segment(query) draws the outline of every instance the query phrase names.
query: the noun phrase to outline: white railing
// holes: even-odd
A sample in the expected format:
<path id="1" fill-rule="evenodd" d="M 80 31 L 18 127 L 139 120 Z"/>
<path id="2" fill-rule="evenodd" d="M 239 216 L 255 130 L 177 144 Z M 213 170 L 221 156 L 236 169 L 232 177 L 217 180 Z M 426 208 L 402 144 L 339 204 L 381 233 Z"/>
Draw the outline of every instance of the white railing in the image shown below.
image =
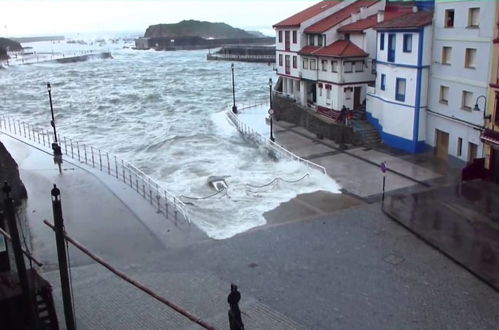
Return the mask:
<path id="1" fill-rule="evenodd" d="M 267 100 L 257 100 L 253 102 L 241 103 L 237 104 L 236 102 L 237 109 L 239 112 L 245 110 L 253 108 L 258 108 L 262 106 L 267 105 L 268 107 L 269 101 Z"/>
<path id="2" fill-rule="evenodd" d="M 213 53 L 207 55 L 212 58 L 217 58 L 230 60 L 231 59 L 236 60 L 241 59 L 254 60 L 258 60 L 263 59 L 271 61 L 275 61 L 275 55 L 247 55 L 227 54 L 223 54 Z"/>
<path id="3" fill-rule="evenodd" d="M 250 139 L 257 144 L 262 145 L 274 151 L 276 155 L 279 155 L 284 158 L 298 161 L 304 164 L 309 168 L 318 170 L 327 175 L 326 169 L 322 166 L 300 157 L 267 138 L 262 135 L 240 120 L 237 115 L 232 112 L 229 107 L 228 111 L 226 113 L 230 120 L 234 124 L 241 134 Z"/>
<path id="4" fill-rule="evenodd" d="M 189 216 L 185 204 L 175 196 L 152 179 L 143 172 L 131 164 L 110 153 L 61 135 L 57 134 L 62 153 L 65 156 L 99 170 L 112 176 L 128 185 L 167 218 L 172 218 L 177 226 L 179 214 L 190 223 Z M 12 134 L 21 138 L 37 143 L 52 152 L 52 144 L 54 140 L 54 136 L 52 132 L 26 122 L 17 120 L 9 117 L 2 116 L 0 119 L 0 130 L 7 134 Z"/>

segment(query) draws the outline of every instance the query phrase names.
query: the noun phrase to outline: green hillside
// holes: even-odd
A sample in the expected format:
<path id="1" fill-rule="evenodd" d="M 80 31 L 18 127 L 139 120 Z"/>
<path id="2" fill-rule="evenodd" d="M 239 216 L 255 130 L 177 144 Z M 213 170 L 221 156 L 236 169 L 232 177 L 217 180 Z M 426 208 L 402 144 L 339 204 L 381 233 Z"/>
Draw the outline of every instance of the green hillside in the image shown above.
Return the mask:
<path id="1" fill-rule="evenodd" d="M 255 36 L 252 34 L 224 23 L 213 23 L 204 21 L 190 20 L 186 20 L 173 24 L 164 24 L 152 25 L 147 28 L 144 36 L 149 38 L 162 37 L 169 37 L 173 38 L 177 37 L 194 36 L 198 36 L 204 38 L 213 38 L 217 39 L 230 38 L 250 38 Z"/>

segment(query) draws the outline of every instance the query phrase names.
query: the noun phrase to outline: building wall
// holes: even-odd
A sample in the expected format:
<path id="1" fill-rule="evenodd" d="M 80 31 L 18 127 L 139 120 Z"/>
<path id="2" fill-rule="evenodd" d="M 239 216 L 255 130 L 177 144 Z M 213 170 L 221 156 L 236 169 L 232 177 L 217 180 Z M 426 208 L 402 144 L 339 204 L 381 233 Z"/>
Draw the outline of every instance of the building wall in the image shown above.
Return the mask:
<path id="1" fill-rule="evenodd" d="M 484 124 L 483 113 L 463 108 L 462 99 L 462 91 L 468 91 L 472 93 L 472 108 L 480 95 L 487 95 L 491 74 L 491 63 L 492 41 L 494 33 L 496 10 L 496 1 L 461 1 L 441 2 L 437 1 L 435 5 L 434 22 L 434 34 L 429 94 L 429 109 L 427 119 L 427 143 L 431 146 L 436 146 L 435 133 L 436 129 L 449 133 L 449 155 L 459 159 L 464 163 L 468 161 L 468 142 L 478 144 L 477 157 L 483 157 L 483 146 L 480 139 L 481 128 Z M 468 20 L 469 8 L 480 8 L 478 28 L 468 27 Z M 466 48 L 476 49 L 476 58 L 474 68 L 465 68 L 465 61 Z M 445 13 L 447 9 L 454 9 L 454 27 L 445 27 Z M 452 48 L 449 65 L 442 63 L 443 46 Z M 449 94 L 447 103 L 441 101 L 440 86 L 445 86 L 449 88 Z M 457 146 L 458 138 L 462 138 L 463 149 L 460 155 Z M 479 105 L 483 108 L 482 100 Z"/>

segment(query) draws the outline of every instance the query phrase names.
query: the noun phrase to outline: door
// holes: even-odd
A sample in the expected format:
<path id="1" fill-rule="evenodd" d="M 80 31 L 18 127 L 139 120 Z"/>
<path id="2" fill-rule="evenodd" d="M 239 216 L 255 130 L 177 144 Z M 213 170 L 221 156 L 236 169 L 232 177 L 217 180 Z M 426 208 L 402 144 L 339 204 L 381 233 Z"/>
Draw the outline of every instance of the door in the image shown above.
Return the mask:
<path id="1" fill-rule="evenodd" d="M 285 50 L 288 51 L 290 50 L 290 31 L 285 31 Z"/>
<path id="2" fill-rule="evenodd" d="M 448 153 L 449 135 L 448 133 L 438 130 L 436 130 L 436 151 L 435 153 L 437 157 L 443 160 L 447 160 L 448 158 Z"/>
<path id="3" fill-rule="evenodd" d="M 356 110 L 360 109 L 361 104 L 360 100 L 361 96 L 361 87 L 354 87 L 353 104 L 353 110 Z"/>
<path id="4" fill-rule="evenodd" d="M 387 53 L 388 53 L 387 61 L 390 62 L 394 62 L 395 60 L 396 38 L 395 40 L 396 35 L 394 34 L 389 34 L 388 37 L 388 49 Z"/>
<path id="5" fill-rule="evenodd" d="M 290 73 L 290 55 L 285 55 L 285 73 L 289 75 Z"/>
<path id="6" fill-rule="evenodd" d="M 468 163 L 470 163 L 471 164 L 476 157 L 477 159 L 477 150 L 478 146 L 475 144 L 470 142 L 469 144 L 468 151 Z"/>

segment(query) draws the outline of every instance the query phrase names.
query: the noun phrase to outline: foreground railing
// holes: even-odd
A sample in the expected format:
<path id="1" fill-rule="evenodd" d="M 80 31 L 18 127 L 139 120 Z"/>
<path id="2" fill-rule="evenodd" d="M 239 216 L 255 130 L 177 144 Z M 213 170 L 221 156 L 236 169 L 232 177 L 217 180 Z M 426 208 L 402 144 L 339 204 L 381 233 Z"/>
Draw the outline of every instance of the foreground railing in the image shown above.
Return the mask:
<path id="1" fill-rule="evenodd" d="M 298 161 L 304 164 L 309 168 L 318 170 L 327 175 L 326 169 L 322 166 L 300 157 L 284 148 L 278 144 L 265 137 L 240 120 L 236 114 L 235 114 L 229 109 L 226 113 L 229 118 L 232 122 L 243 135 L 252 140 L 257 144 L 262 145 L 274 151 L 278 155 L 284 158 Z"/>
<path id="2" fill-rule="evenodd" d="M 171 217 L 177 225 L 179 214 L 186 220 L 190 222 L 186 206 L 184 203 L 167 190 L 163 188 L 156 182 L 136 167 L 113 154 L 58 134 L 59 142 L 63 155 L 99 170 L 112 176 L 128 185 L 147 201 L 168 219 Z M 26 122 L 17 120 L 9 117 L 2 116 L 0 119 L 0 130 L 20 137 L 39 144 L 46 148 L 52 152 L 52 143 L 54 140 L 54 134 L 48 130 L 39 127 Z"/>

